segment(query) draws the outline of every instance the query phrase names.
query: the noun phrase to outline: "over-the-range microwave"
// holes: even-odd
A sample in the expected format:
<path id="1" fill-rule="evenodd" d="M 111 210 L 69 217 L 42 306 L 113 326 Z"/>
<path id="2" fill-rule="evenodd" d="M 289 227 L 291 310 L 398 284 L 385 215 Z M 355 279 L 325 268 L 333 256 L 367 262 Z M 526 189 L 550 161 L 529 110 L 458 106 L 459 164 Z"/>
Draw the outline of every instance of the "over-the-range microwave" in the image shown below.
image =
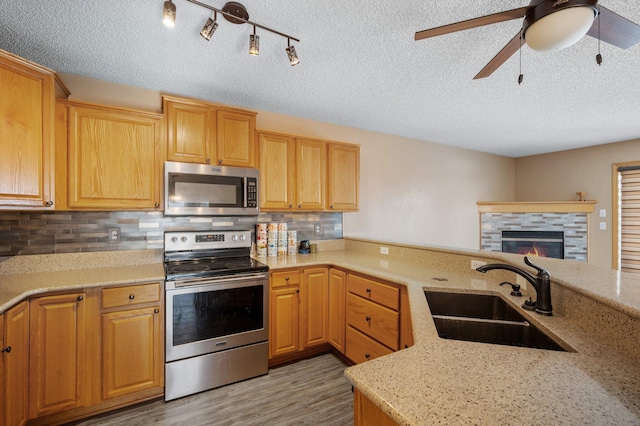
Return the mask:
<path id="1" fill-rule="evenodd" d="M 169 216 L 222 216 L 259 215 L 259 173 L 258 169 L 174 162 L 166 161 L 164 169 L 165 182 L 164 213 Z"/>

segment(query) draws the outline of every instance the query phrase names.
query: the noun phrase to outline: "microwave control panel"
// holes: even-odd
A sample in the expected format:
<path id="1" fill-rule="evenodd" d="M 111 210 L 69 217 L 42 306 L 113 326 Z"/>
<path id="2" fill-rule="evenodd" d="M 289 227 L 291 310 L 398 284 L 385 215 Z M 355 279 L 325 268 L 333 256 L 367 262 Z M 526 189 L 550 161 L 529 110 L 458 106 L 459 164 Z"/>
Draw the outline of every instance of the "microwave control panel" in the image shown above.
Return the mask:
<path id="1" fill-rule="evenodd" d="M 256 208 L 258 205 L 257 198 L 258 200 L 257 189 L 257 178 L 247 178 L 247 189 L 246 187 L 247 195 L 247 207 Z"/>

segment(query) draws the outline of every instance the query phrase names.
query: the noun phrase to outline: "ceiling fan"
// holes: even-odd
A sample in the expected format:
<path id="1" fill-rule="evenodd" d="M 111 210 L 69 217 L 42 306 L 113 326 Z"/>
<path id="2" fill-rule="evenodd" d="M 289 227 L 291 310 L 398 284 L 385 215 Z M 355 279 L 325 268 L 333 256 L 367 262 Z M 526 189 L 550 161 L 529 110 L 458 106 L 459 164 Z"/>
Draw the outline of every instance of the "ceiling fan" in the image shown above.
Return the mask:
<path id="1" fill-rule="evenodd" d="M 534 50 L 543 51 L 561 50 L 574 44 L 586 34 L 610 44 L 626 49 L 640 42 L 640 26 L 633 22 L 598 4 L 598 0 L 531 0 L 530 5 L 451 24 L 416 32 L 414 40 L 419 40 L 524 17 L 522 28 L 503 48 L 473 79 L 478 79 L 488 77 L 525 44 Z M 602 59 L 598 58 L 598 64 Z"/>

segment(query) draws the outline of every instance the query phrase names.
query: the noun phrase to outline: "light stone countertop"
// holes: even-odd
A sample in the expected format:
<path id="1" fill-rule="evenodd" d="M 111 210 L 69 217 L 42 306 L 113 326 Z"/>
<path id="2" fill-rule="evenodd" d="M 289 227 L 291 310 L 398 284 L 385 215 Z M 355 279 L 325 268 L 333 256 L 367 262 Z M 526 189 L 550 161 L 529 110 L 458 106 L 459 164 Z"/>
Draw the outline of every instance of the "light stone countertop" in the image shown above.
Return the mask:
<path id="1" fill-rule="evenodd" d="M 509 288 L 497 286 L 504 279 L 513 279 L 514 274 L 494 270 L 485 275 L 469 270 L 469 258 L 522 265 L 521 256 L 493 253 L 384 244 L 390 248 L 390 256 L 380 256 L 373 241 L 346 239 L 346 250 L 322 251 L 316 254 L 274 258 L 257 258 L 274 269 L 293 268 L 320 265 L 330 265 L 366 274 L 407 286 L 408 290 L 415 346 L 347 369 L 345 374 L 360 391 L 400 424 L 413 425 L 433 424 L 530 425 L 568 424 L 574 425 L 640 425 L 640 362 L 609 342 L 596 338 L 560 312 L 551 317 L 544 317 L 523 311 L 529 320 L 573 348 L 577 352 L 560 352 L 439 339 L 423 291 L 424 287 L 465 292 L 499 293 L 514 306 L 519 306 L 523 300 L 509 295 Z M 18 273 L 25 265 L 14 268 L 0 265 L 0 313 L 26 297 L 52 291 L 160 280 L 165 278 L 160 255 L 141 254 L 142 259 L 124 252 L 124 258 L 84 263 L 85 269 L 70 269 L 77 264 L 72 256 L 60 264 L 65 255 L 55 255 L 57 271 L 42 271 L 30 266 L 27 273 Z M 548 259 L 535 260 L 551 272 L 553 282 L 627 314 L 633 330 L 638 330 L 640 321 L 640 277 L 603 271 L 586 264 Z M 639 335 L 629 335 L 627 339 L 640 342 Z"/>

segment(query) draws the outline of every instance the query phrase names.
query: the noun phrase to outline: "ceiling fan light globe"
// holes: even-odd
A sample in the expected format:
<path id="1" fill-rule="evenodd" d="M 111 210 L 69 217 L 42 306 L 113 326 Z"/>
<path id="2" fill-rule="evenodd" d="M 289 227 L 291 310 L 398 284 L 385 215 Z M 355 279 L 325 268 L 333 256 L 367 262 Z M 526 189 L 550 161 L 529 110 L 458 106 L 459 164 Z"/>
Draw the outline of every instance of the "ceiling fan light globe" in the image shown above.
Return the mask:
<path id="1" fill-rule="evenodd" d="M 596 15 L 592 7 L 577 6 L 560 10 L 545 16 L 532 24 L 527 28 L 524 37 L 527 44 L 531 49 L 544 52 L 561 50 L 574 44 L 587 34 L 592 25 Z"/>

